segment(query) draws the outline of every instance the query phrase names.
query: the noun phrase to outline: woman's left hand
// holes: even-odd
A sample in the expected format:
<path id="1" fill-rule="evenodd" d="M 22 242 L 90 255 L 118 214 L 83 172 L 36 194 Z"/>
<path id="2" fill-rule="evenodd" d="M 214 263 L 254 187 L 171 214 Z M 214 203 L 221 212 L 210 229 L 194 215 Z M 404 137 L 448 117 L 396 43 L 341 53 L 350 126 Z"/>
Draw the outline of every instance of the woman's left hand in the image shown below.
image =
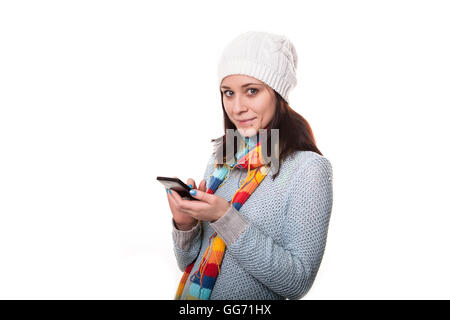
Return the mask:
<path id="1" fill-rule="evenodd" d="M 232 205 L 227 201 L 221 197 L 216 195 L 207 193 L 197 189 L 191 189 L 191 196 L 201 201 L 190 200 L 186 200 L 182 199 L 178 193 L 173 189 L 171 195 L 175 201 L 178 208 L 198 220 L 214 222 L 223 216 L 228 210 Z"/>

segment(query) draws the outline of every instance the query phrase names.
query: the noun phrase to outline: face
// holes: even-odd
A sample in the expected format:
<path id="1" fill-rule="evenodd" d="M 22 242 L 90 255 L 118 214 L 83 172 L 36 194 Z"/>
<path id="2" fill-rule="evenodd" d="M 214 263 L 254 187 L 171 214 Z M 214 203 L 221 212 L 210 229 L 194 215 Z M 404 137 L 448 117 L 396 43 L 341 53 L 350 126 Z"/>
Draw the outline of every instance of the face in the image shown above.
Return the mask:
<path id="1" fill-rule="evenodd" d="M 256 135 L 259 129 L 265 128 L 270 122 L 275 114 L 276 100 L 274 91 L 266 84 L 252 77 L 240 74 L 236 74 L 225 77 L 222 81 L 220 89 L 222 93 L 224 107 L 227 114 L 242 136 L 249 137 Z"/>

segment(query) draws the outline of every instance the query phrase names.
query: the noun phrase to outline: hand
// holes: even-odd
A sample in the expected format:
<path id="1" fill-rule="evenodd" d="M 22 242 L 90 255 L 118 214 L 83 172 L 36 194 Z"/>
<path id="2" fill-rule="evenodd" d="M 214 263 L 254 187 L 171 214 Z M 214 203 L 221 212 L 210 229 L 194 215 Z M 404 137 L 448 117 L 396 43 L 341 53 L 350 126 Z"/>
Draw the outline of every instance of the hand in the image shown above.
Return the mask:
<path id="1" fill-rule="evenodd" d="M 194 219 L 199 220 L 214 222 L 223 216 L 231 206 L 231 204 L 220 196 L 206 193 L 206 182 L 204 178 L 200 184 L 201 188 L 197 189 L 193 187 L 190 192 L 192 196 L 201 201 L 189 200 L 184 200 L 176 191 L 172 190 L 172 194 L 170 196 L 174 202 L 174 207 L 178 210 L 188 215 Z"/>
<path id="2" fill-rule="evenodd" d="M 173 195 L 177 191 L 171 190 L 166 190 L 167 196 L 169 204 L 173 217 L 176 227 L 180 230 L 189 230 L 197 224 L 197 219 L 190 215 L 179 207 Z M 192 185 L 192 188 L 196 188 L 195 180 L 188 178 L 186 185 Z M 203 179 L 199 186 L 200 190 L 206 191 L 206 181 Z"/>

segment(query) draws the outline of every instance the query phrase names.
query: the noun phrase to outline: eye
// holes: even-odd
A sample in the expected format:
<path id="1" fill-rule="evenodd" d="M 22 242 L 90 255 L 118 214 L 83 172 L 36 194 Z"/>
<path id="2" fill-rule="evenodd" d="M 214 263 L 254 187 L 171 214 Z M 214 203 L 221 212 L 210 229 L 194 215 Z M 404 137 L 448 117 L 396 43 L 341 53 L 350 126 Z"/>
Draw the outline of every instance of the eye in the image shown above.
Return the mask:
<path id="1" fill-rule="evenodd" d="M 259 90 L 255 88 L 250 88 L 246 91 L 255 90 L 253 91 L 255 92 L 250 95 L 255 95 Z M 230 90 L 224 90 L 223 93 L 225 96 L 229 97 L 231 96 L 226 93 L 228 92 L 234 92 Z"/>
<path id="2" fill-rule="evenodd" d="M 226 90 L 222 92 L 226 95 L 225 96 L 229 97 L 228 96 L 226 93 L 227 92 L 233 92 L 229 90 Z"/>

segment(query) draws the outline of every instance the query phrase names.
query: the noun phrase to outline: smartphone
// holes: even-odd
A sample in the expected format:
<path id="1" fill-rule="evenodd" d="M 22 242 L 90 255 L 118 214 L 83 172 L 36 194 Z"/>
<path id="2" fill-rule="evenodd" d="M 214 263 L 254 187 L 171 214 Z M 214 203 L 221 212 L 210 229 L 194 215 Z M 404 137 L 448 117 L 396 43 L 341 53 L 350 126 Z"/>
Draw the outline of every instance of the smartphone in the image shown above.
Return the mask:
<path id="1" fill-rule="evenodd" d="M 191 190 L 192 189 L 179 179 L 178 178 L 166 177 L 157 176 L 157 180 L 162 183 L 165 187 L 176 191 L 180 196 L 182 199 L 187 200 L 195 200 L 200 201 L 190 195 L 189 190 Z"/>

